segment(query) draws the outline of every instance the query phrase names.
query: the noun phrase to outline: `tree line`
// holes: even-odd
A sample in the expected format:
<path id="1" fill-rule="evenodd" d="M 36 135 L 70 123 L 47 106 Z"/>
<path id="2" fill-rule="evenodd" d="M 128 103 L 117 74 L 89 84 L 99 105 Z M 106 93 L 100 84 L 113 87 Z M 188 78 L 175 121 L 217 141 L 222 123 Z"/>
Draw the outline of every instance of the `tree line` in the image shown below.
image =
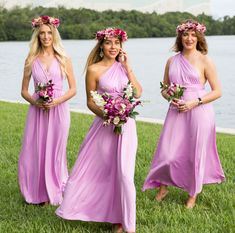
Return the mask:
<path id="1" fill-rule="evenodd" d="M 74 9 L 67 9 L 64 7 L 53 7 L 49 8 L 39 7 L 33 8 L 29 6 L 24 8 L 16 7 L 9 9 L 0 6 L 0 41 L 18 41 L 29 40 L 32 32 L 31 23 L 32 18 L 42 15 L 48 15 L 58 17 L 61 22 L 59 29 L 62 39 L 90 39 L 94 38 L 94 33 L 99 30 L 109 27 L 119 27 L 127 31 L 129 38 L 163 37 L 172 37 L 176 35 L 175 32 L 176 26 L 183 21 L 190 18 L 195 19 L 206 25 L 207 29 L 206 35 L 235 35 L 235 16 L 232 17 L 226 16 L 217 20 L 210 16 L 203 14 L 196 16 L 186 12 L 168 12 L 164 14 L 150 13 L 145 13 L 134 10 L 128 11 L 124 10 L 118 11 L 108 10 L 101 12 L 84 8 Z"/>

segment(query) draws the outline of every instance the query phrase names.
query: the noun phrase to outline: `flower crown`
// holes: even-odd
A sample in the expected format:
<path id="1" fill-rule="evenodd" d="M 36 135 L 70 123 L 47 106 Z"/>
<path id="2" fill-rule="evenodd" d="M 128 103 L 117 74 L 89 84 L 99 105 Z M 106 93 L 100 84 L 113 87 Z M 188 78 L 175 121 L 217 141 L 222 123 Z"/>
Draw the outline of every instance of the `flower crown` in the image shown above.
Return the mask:
<path id="1" fill-rule="evenodd" d="M 118 28 L 106 28 L 106 29 L 99 31 L 97 31 L 95 37 L 97 40 L 101 40 L 106 39 L 112 37 L 117 37 L 123 42 L 127 41 L 128 37 L 126 32 Z"/>
<path id="2" fill-rule="evenodd" d="M 192 21 L 190 20 L 177 26 L 176 31 L 179 35 L 179 33 L 184 33 L 185 31 L 192 30 L 197 31 L 203 34 L 204 33 L 206 32 L 206 26 L 197 22 L 198 21 Z"/>
<path id="3" fill-rule="evenodd" d="M 50 24 L 56 28 L 58 28 L 60 24 L 60 20 L 57 18 L 52 17 L 48 16 L 41 16 L 37 18 L 34 18 L 32 21 L 32 27 L 35 28 L 36 28 L 42 25 L 43 24 Z"/>

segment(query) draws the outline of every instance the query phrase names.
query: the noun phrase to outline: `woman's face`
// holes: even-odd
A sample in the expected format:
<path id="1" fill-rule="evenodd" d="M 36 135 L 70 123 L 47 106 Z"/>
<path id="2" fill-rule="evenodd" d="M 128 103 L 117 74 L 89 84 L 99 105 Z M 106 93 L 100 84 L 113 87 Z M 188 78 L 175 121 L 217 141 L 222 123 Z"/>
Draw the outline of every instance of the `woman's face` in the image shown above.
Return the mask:
<path id="1" fill-rule="evenodd" d="M 110 59 L 115 59 L 116 57 L 119 53 L 121 47 L 121 43 L 119 39 L 115 37 L 111 38 L 109 38 L 105 40 L 104 41 L 101 47 L 103 48 L 103 50 L 104 56 L 105 56 Z"/>
<path id="2" fill-rule="evenodd" d="M 45 47 L 51 47 L 53 42 L 53 39 L 52 32 L 49 26 L 44 24 L 40 26 L 39 33 L 39 38 L 42 46 Z"/>
<path id="3" fill-rule="evenodd" d="M 184 49 L 191 50 L 196 49 L 197 43 L 198 41 L 197 36 L 195 31 L 191 30 L 187 31 L 182 34 L 182 44 Z"/>

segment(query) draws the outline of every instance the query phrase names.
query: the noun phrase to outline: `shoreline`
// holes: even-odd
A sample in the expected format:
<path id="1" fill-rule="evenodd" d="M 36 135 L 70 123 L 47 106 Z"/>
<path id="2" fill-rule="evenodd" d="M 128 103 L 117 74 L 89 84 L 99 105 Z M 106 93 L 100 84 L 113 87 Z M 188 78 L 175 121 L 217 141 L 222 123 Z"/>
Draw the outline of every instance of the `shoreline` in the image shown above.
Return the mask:
<path id="1" fill-rule="evenodd" d="M 165 120 L 149 118 L 143 117 L 139 117 L 137 116 L 136 120 L 139 121 L 148 123 L 159 124 L 163 125 L 164 121 Z M 223 133 L 233 135 L 235 135 L 235 129 L 231 128 L 228 128 L 216 127 L 216 132 L 219 133 Z M 85 114 L 94 115 L 91 111 L 84 109 L 78 109 L 70 108 L 70 112 L 75 112 Z M 5 102 L 11 103 L 26 104 L 26 105 L 29 103 L 22 101 L 16 101 L 10 100 L 0 99 L 0 101 Z"/>

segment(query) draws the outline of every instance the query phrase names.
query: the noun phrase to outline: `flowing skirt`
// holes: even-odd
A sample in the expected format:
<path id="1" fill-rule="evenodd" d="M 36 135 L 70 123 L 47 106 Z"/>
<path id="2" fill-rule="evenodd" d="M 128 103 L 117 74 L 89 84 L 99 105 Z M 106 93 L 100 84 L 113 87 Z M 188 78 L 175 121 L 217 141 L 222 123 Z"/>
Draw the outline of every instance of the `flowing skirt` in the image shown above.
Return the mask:
<path id="1" fill-rule="evenodd" d="M 22 147 L 19 160 L 19 165 L 18 170 L 20 190 L 26 202 L 36 204 L 49 201 L 53 205 L 59 205 L 62 201 L 62 193 L 66 182 L 68 178 L 66 155 L 66 147 L 70 124 L 70 115 L 68 105 L 67 103 L 63 103 L 47 111 L 42 110 L 34 106 L 30 105 L 27 118 L 23 141 Z M 56 91 L 55 96 L 60 96 L 62 92 Z"/>
<path id="2" fill-rule="evenodd" d="M 124 228 L 129 231 L 135 231 L 135 220 L 136 210 L 135 201 L 136 197 L 134 181 L 135 159 L 136 155 L 137 143 L 136 127 L 134 119 L 129 119 L 123 128 L 123 134 L 119 136 L 113 133 L 113 126 L 103 126 L 103 119 L 96 117 L 80 149 L 78 158 L 74 166 L 70 177 L 67 183 L 64 195 L 64 199 L 60 207 L 57 209 L 56 214 L 66 219 L 102 222 L 118 223 L 122 223 Z"/>
<path id="3" fill-rule="evenodd" d="M 158 187 L 162 184 L 175 186 L 183 189 L 188 192 L 190 196 L 194 196 L 201 192 L 203 184 L 216 183 L 221 183 L 224 179 L 224 175 L 219 158 L 216 145 L 216 137 L 214 115 L 213 109 L 211 104 L 204 104 L 184 113 L 179 113 L 175 107 L 170 106 L 166 118 L 161 134 L 157 149 L 152 162 L 151 168 L 143 186 L 143 190 Z M 185 99 L 194 99 L 205 94 L 205 90 L 195 92 L 185 91 L 184 96 Z"/>

